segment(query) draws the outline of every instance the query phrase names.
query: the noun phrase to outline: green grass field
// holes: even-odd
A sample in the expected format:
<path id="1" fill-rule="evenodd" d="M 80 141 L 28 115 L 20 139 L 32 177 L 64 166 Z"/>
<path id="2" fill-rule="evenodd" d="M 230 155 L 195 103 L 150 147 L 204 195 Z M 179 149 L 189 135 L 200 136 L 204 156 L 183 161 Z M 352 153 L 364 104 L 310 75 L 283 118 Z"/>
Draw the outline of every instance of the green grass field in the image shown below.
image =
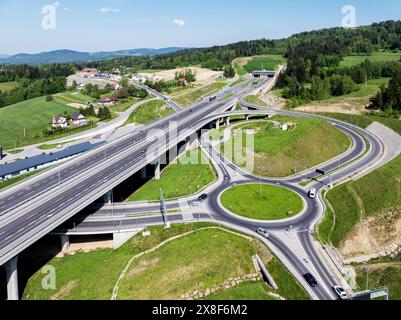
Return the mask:
<path id="1" fill-rule="evenodd" d="M 327 197 L 334 209 L 335 223 L 333 231 L 330 235 L 330 237 L 324 236 L 324 238 L 328 238 L 335 246 L 339 246 L 341 242 L 347 235 L 360 221 L 360 217 L 367 217 L 376 215 L 388 209 L 398 206 L 401 201 L 401 191 L 400 187 L 401 175 L 401 156 L 398 157 L 383 167 L 360 179 L 338 187 L 329 192 Z M 325 231 L 329 226 L 325 226 Z"/>
<path id="2" fill-rule="evenodd" d="M 0 91 L 5 92 L 13 89 L 19 86 L 19 83 L 15 81 L 10 81 L 12 82 L 1 82 L 0 85 Z"/>
<path id="3" fill-rule="evenodd" d="M 205 164 L 193 164 L 185 162 L 186 154 L 182 155 L 177 163 L 168 165 L 161 173 L 161 178 L 159 181 L 151 180 L 129 197 L 128 201 L 160 200 L 160 188 L 162 188 L 165 199 L 171 199 L 188 195 L 190 195 L 197 192 L 212 182 L 216 179 L 216 175 L 213 169 L 206 159 L 199 150 L 191 153 L 191 163 L 207 163 Z M 198 158 L 200 161 L 203 156 L 203 162 L 199 162 Z"/>
<path id="4" fill-rule="evenodd" d="M 265 56 L 261 56 L 253 57 L 244 67 L 244 69 L 249 73 L 251 73 L 256 70 L 262 70 L 260 69 L 271 70 L 278 70 L 279 65 L 284 64 L 285 64 L 286 60 L 283 56 L 279 55 L 263 55 Z"/>
<path id="5" fill-rule="evenodd" d="M 249 95 L 244 98 L 244 101 L 248 103 L 253 104 L 264 107 L 268 106 L 267 105 L 264 101 L 262 101 L 258 95 Z"/>
<path id="6" fill-rule="evenodd" d="M 301 198 L 295 193 L 287 189 L 275 186 L 267 185 L 240 185 L 225 191 L 221 197 L 221 202 L 225 208 L 238 215 L 248 218 L 260 220 L 279 220 L 289 218 L 298 214 L 303 210 L 303 203 Z"/>
<path id="7" fill-rule="evenodd" d="M 254 281 L 252 282 L 244 282 L 235 287 L 226 290 L 222 292 L 219 292 L 207 297 L 205 300 L 215 300 L 236 301 L 257 300 L 261 301 L 266 300 L 278 300 L 267 293 L 268 287 L 264 282 L 260 281 Z"/>
<path id="8" fill-rule="evenodd" d="M 239 277 L 253 272 L 252 257 L 256 252 L 256 248 L 253 243 L 240 237 L 221 230 L 210 229 L 196 232 L 168 243 L 155 251 L 135 260 L 127 272 L 120 286 L 118 299 L 129 300 L 180 299 L 182 294 L 196 290 L 203 292 L 208 288 L 221 284 L 231 277 Z M 230 252 L 230 254 L 220 254 L 223 252 Z"/>
<path id="9" fill-rule="evenodd" d="M 363 62 L 367 59 L 375 63 L 378 62 L 382 62 L 399 61 L 401 57 L 401 53 L 383 52 L 374 52 L 370 55 L 356 55 L 344 57 L 343 62 L 342 60 L 339 66 L 343 68 L 350 67 L 361 64 Z"/>
<path id="10" fill-rule="evenodd" d="M 358 289 L 362 291 L 366 290 L 366 286 L 367 274 L 368 272 L 368 287 L 372 289 L 373 288 L 380 288 L 387 287 L 389 290 L 389 300 L 401 300 L 401 262 L 399 256 L 398 259 L 392 263 L 385 263 L 376 265 L 374 264 L 361 265 L 356 267 L 357 275 L 357 279 Z M 367 272 L 365 268 L 369 269 Z"/>
<path id="11" fill-rule="evenodd" d="M 216 82 L 211 84 L 192 91 L 182 95 L 177 96 L 177 97 L 173 99 L 179 104 L 184 107 L 187 107 L 193 104 L 203 97 L 210 95 L 219 91 L 226 86 L 226 82 Z"/>
<path id="12" fill-rule="evenodd" d="M 32 99 L 13 105 L 6 107 L 0 109 L 0 144 L 4 146 L 7 149 L 14 148 L 17 143 L 17 147 L 38 143 L 51 139 L 55 139 L 59 137 L 59 135 L 50 137 L 51 138 L 42 136 L 42 131 L 52 120 L 53 116 L 67 112 L 70 114 L 77 111 L 77 109 L 72 108 L 61 102 L 56 98 L 53 101 L 47 102 L 44 96 L 38 98 Z M 26 128 L 26 137 L 23 136 L 23 129 Z M 77 131 L 68 131 L 72 133 Z"/>
<path id="13" fill-rule="evenodd" d="M 350 147 L 351 143 L 350 139 L 340 131 L 325 121 L 317 119 L 304 119 L 280 117 L 274 117 L 273 120 L 283 123 L 289 122 L 296 125 L 288 131 L 283 131 L 279 128 L 274 127 L 271 122 L 260 122 L 245 124 L 237 128 L 243 130 L 243 154 L 249 154 L 249 152 L 254 152 L 254 165 L 253 172 L 264 176 L 275 177 L 284 177 L 314 166 L 329 160 L 340 154 L 344 153 Z M 255 132 L 254 137 L 254 150 L 247 150 L 245 145 L 246 141 L 246 130 L 252 130 Z M 221 146 L 226 155 L 232 158 L 230 153 L 234 153 L 234 159 L 239 165 L 244 166 L 237 157 L 239 151 L 224 150 L 224 145 Z M 234 139 L 231 139 L 225 146 L 234 146 Z"/>
<path id="14" fill-rule="evenodd" d="M 168 229 L 164 229 L 164 227 L 155 227 L 149 228 L 152 236 L 143 238 L 140 234 L 134 237 L 117 250 L 109 249 L 97 250 L 87 253 L 79 252 L 61 259 L 55 258 L 45 264 L 55 267 L 57 271 L 57 288 L 54 290 L 44 290 L 41 283 L 43 278 L 43 275 L 40 270 L 32 276 L 28 282 L 23 295 L 23 300 L 48 300 L 52 299 L 63 300 L 110 300 L 113 288 L 122 270 L 132 256 L 155 247 L 160 243 L 172 237 L 200 228 L 210 226 L 207 224 L 181 225 L 175 225 Z"/>
<path id="15" fill-rule="evenodd" d="M 56 290 L 43 290 L 42 285 L 43 274 L 40 269 L 30 278 L 23 293 L 23 300 L 109 300 L 119 276 L 131 258 L 147 250 L 154 248 L 161 243 L 173 237 L 196 231 L 169 242 L 152 252 L 133 260 L 120 285 L 118 299 L 180 299 L 183 294 L 197 290 L 201 291 L 216 285 L 220 285 L 231 277 L 242 276 L 254 272 L 251 257 L 257 253 L 268 262 L 272 255 L 258 241 L 252 241 L 217 228 L 209 229 L 214 225 L 201 223 L 174 225 L 169 229 L 158 227 L 148 228 L 151 234 L 148 238 L 138 234 L 117 250 L 107 249 L 97 250 L 87 253 L 80 252 L 61 258 L 55 258 L 45 264 L 56 267 L 57 275 Z M 217 299 L 218 295 L 239 299 L 251 298 L 255 299 L 264 298 L 268 290 L 291 300 L 308 299 L 307 294 L 274 256 L 266 266 L 280 288 L 276 291 L 269 289 L 261 282 L 245 283 L 227 291 L 223 289 L 215 294 Z M 228 255 L 220 252 L 231 252 Z"/>
<path id="16" fill-rule="evenodd" d="M 161 118 L 165 117 L 174 112 L 171 108 L 166 105 L 164 101 L 158 100 L 153 100 L 146 103 L 140 106 L 135 110 L 132 113 L 126 123 L 127 124 L 133 123 L 140 124 L 148 124 Z"/>

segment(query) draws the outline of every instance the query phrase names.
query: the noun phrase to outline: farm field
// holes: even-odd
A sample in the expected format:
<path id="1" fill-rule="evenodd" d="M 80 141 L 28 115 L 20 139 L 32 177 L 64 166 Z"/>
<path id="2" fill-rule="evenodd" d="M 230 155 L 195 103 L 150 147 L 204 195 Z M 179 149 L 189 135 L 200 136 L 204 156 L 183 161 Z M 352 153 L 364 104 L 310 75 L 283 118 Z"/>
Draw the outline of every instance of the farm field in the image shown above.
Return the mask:
<path id="1" fill-rule="evenodd" d="M 15 81 L 10 81 L 12 82 L 1 82 L 0 85 L 0 91 L 4 91 L 3 92 L 11 90 L 19 86 L 19 83 Z"/>
<path id="2" fill-rule="evenodd" d="M 350 67 L 361 64 L 363 62 L 367 59 L 375 63 L 376 62 L 385 62 L 396 61 L 400 60 L 401 56 L 401 52 L 397 53 L 389 52 L 374 52 L 369 55 L 358 55 L 348 56 L 344 57 L 343 61 L 340 62 L 340 67 L 344 68 L 349 67 Z"/>

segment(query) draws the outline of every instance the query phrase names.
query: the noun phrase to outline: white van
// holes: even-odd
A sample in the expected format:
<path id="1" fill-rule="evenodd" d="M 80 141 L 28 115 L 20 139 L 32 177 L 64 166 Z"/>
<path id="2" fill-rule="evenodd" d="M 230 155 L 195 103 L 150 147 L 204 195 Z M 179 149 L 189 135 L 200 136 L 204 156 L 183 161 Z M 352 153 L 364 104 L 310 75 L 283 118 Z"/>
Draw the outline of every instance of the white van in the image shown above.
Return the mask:
<path id="1" fill-rule="evenodd" d="M 316 188 L 312 188 L 309 193 L 309 197 L 313 199 L 315 199 L 317 194 L 317 192 Z"/>

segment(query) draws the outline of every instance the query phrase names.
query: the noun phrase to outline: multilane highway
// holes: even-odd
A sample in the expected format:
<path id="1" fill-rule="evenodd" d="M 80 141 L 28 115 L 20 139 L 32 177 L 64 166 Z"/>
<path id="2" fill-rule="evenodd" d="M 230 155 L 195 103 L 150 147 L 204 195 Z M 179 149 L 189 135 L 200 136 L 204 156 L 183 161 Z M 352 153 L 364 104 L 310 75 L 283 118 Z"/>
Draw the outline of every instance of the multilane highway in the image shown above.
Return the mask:
<path id="1" fill-rule="evenodd" d="M 340 121 L 324 118 L 350 137 L 353 147 L 341 156 L 319 167 L 330 174 L 326 176 L 319 176 L 313 169 L 292 177 L 281 179 L 269 179 L 257 176 L 240 168 L 226 159 L 207 143 L 203 147 L 211 158 L 219 172 L 219 181 L 210 190 L 208 199 L 205 204 L 206 208 L 192 214 L 194 221 L 209 221 L 216 222 L 258 237 L 273 250 L 314 299 L 335 299 L 331 286 L 341 283 L 327 265 L 313 242 L 312 231 L 324 212 L 324 205 L 320 193 L 316 200 L 306 197 L 306 189 L 299 185 L 305 177 L 312 180 L 308 188 L 315 187 L 320 191 L 331 183 L 338 183 L 368 167 L 383 154 L 383 145 L 377 137 L 362 129 Z M 158 157 L 170 148 L 213 120 L 229 116 L 225 111 L 239 100 L 246 107 L 257 110 L 261 108 L 244 103 L 241 99 L 252 91 L 265 86 L 266 82 L 260 84 L 257 88 L 247 87 L 251 81 L 220 92 L 218 98 L 233 92 L 234 97 L 227 102 L 203 102 L 187 109 L 181 110 L 170 116 L 144 128 L 141 132 L 130 134 L 108 145 L 93 151 L 59 167 L 4 192 L 0 193 L 0 208 L 2 216 L 0 222 L 0 264 L 4 263 L 44 235 L 57 227 L 105 193 Z M 249 183 L 260 183 L 279 184 L 296 192 L 304 199 L 305 209 L 303 213 L 291 219 L 279 222 L 254 221 L 236 216 L 224 209 L 219 200 L 223 192 L 234 185 Z M 159 210 L 160 206 L 150 204 L 134 209 L 118 206 L 113 209 L 113 217 L 109 218 L 105 208 L 83 222 L 77 227 L 76 231 L 131 229 L 145 226 L 165 224 L 165 219 L 173 223 L 187 222 L 183 213 L 174 213 L 163 217 L 159 214 L 151 213 Z M 282 235 L 290 233 L 298 240 L 307 256 L 307 260 L 300 257 Z M 301 113 L 263 109 L 260 113 L 279 114 L 298 117 L 314 117 Z M 303 280 L 302 275 L 311 272 L 318 280 L 319 286 L 313 289 Z M 271 234 L 268 240 L 254 234 L 257 227 L 265 227 Z M 177 135 L 171 138 L 169 125 L 172 120 L 176 123 Z M 177 210 L 181 205 L 177 202 L 172 202 L 168 204 L 168 210 Z M 240 177 L 233 178 L 229 173 L 233 170 L 240 173 Z M 126 214 L 134 214 L 133 218 Z"/>
<path id="2" fill-rule="evenodd" d="M 209 155 L 218 170 L 220 179 L 208 192 L 209 197 L 205 204 L 205 208 L 200 208 L 193 213 L 193 221 L 206 221 L 219 223 L 255 236 L 255 230 L 259 227 L 263 227 L 271 233 L 269 239 L 259 238 L 263 241 L 275 252 L 314 299 L 330 300 L 336 298 L 332 289 L 333 286 L 341 284 L 341 280 L 330 269 L 313 241 L 313 232 L 315 224 L 320 220 L 324 212 L 324 205 L 320 193 L 318 199 L 309 199 L 306 188 L 299 185 L 305 178 L 312 181 L 307 188 L 315 187 L 319 191 L 333 183 L 338 183 L 367 168 L 383 154 L 383 146 L 380 140 L 372 134 L 355 126 L 336 120 L 324 118 L 342 131 L 352 140 L 352 148 L 340 156 L 320 166 L 324 171 L 328 172 L 328 176 L 318 176 L 315 170 L 308 170 L 293 177 L 278 179 L 269 179 L 257 176 L 240 168 L 220 154 L 220 150 L 215 149 L 203 138 L 202 145 Z M 220 196 L 226 190 L 237 185 L 251 183 L 264 183 L 278 185 L 296 192 L 304 199 L 305 209 L 301 214 L 290 219 L 274 222 L 256 221 L 239 217 L 227 211 L 220 203 Z M 189 222 L 184 219 L 185 213 L 173 213 L 163 217 L 155 212 L 160 211 L 160 205 L 150 204 L 132 208 L 123 205 L 102 208 L 98 213 L 84 221 L 72 232 L 86 232 L 104 230 L 125 230 L 163 224 L 167 221 L 174 223 Z M 314 275 L 318 281 L 317 288 L 311 288 L 301 276 L 308 272 Z M 279 114 L 296 117 L 312 117 L 314 116 L 293 112 L 269 110 Z M 172 210 L 180 209 L 180 201 L 168 202 L 167 209 Z M 305 252 L 305 257 L 301 257 L 294 247 L 294 241 L 299 243 Z M 240 173 L 240 178 L 230 176 L 229 170 Z M 286 238 L 290 234 L 293 238 L 289 244 Z M 196 194 L 189 202 L 198 200 Z"/>
<path id="3" fill-rule="evenodd" d="M 156 160 L 168 150 L 187 138 L 212 120 L 211 116 L 234 106 L 238 99 L 255 89 L 246 86 L 252 81 L 247 81 L 237 86 L 224 90 L 219 96 L 231 93 L 235 96 L 227 102 L 213 102 L 205 101 L 191 108 L 185 109 L 144 128 L 139 132 L 127 135 L 118 140 L 77 158 L 57 168 L 0 193 L 0 208 L 1 212 L 0 229 L 0 265 L 6 262 L 33 243 L 103 195 L 150 163 Z M 176 124 L 171 127 L 172 122 Z M 263 87 L 263 83 L 258 86 Z"/>

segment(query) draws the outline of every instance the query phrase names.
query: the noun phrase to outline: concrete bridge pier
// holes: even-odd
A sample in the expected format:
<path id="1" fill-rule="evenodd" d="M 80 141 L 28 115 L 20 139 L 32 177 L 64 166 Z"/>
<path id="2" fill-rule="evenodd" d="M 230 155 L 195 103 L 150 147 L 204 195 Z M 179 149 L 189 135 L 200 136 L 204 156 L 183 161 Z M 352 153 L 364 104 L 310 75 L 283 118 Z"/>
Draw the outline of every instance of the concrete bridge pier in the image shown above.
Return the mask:
<path id="1" fill-rule="evenodd" d="M 225 126 L 229 126 L 230 124 L 230 117 L 226 117 L 228 118 L 225 118 Z"/>
<path id="2" fill-rule="evenodd" d="M 250 117 L 250 115 L 246 115 L 245 120 L 248 121 L 249 121 Z"/>
<path id="3" fill-rule="evenodd" d="M 191 149 L 191 139 L 188 137 L 185 142 L 184 147 L 185 152 L 189 152 Z"/>
<path id="4" fill-rule="evenodd" d="M 112 190 L 108 192 L 103 196 L 104 202 L 104 203 L 109 204 L 111 204 L 113 199 L 113 190 Z"/>
<path id="5" fill-rule="evenodd" d="M 7 299 L 10 300 L 19 300 L 18 283 L 18 270 L 17 268 L 18 256 L 16 256 L 5 264 L 6 275 L 7 285 Z"/>
<path id="6" fill-rule="evenodd" d="M 147 168 L 146 166 L 144 167 L 140 170 L 140 178 L 143 180 L 147 179 Z"/>
<path id="7" fill-rule="evenodd" d="M 220 129 L 220 120 L 219 118 L 216 122 L 216 129 Z"/>
<path id="8" fill-rule="evenodd" d="M 70 244 L 70 240 L 68 235 L 61 235 L 60 237 L 61 245 L 61 249 L 62 253 L 64 253 L 68 251 Z"/>
<path id="9" fill-rule="evenodd" d="M 157 160 L 157 161 L 155 165 L 155 180 L 160 180 L 161 176 L 161 169 L 160 160 Z"/>

